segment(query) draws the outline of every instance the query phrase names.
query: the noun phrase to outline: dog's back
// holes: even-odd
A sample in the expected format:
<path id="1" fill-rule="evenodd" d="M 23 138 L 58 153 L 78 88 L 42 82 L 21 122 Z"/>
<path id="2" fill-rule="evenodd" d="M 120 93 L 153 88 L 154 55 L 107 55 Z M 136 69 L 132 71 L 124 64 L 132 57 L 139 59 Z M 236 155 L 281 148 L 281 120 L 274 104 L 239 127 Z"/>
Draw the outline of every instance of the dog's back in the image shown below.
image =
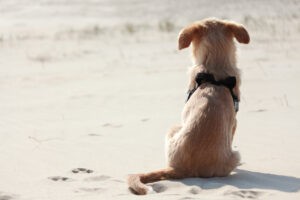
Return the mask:
<path id="1" fill-rule="evenodd" d="M 233 156 L 231 148 L 231 134 L 235 118 L 235 113 L 230 92 L 227 88 L 210 84 L 203 84 L 201 88 L 197 89 L 186 104 L 183 111 L 183 123 L 186 124 L 169 142 L 169 165 L 175 169 L 182 171 L 189 177 L 201 177 L 226 176 L 235 168 L 239 161 L 238 156 Z"/>

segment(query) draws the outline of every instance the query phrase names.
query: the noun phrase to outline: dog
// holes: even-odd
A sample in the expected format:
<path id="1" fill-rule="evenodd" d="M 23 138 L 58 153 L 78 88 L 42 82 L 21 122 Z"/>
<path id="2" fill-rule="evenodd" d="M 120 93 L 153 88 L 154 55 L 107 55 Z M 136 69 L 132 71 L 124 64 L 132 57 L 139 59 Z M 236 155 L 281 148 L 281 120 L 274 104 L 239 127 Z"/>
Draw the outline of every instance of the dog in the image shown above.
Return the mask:
<path id="1" fill-rule="evenodd" d="M 250 40 L 249 34 L 243 25 L 230 21 L 213 18 L 209 18 L 193 23 L 186 27 L 179 33 L 178 44 L 179 50 L 189 47 L 192 43 L 192 53 L 194 66 L 189 71 L 190 78 L 188 86 L 189 96 L 190 96 L 183 109 L 181 124 L 171 128 L 166 135 L 166 154 L 168 166 L 167 168 L 149 173 L 133 174 L 128 176 L 128 182 L 129 188 L 133 193 L 141 195 L 153 192 L 153 188 L 144 184 L 167 179 L 179 179 L 193 177 L 201 177 L 203 178 L 228 176 L 239 164 L 240 160 L 240 156 L 238 152 L 232 150 L 232 142 L 235 132 L 237 123 L 235 105 L 240 99 L 240 92 L 239 88 L 241 83 L 240 72 L 236 65 L 236 49 L 233 37 L 240 43 L 248 44 Z M 199 75 L 202 75 L 202 78 L 199 83 Z M 232 83 L 227 84 L 228 80 Z"/>

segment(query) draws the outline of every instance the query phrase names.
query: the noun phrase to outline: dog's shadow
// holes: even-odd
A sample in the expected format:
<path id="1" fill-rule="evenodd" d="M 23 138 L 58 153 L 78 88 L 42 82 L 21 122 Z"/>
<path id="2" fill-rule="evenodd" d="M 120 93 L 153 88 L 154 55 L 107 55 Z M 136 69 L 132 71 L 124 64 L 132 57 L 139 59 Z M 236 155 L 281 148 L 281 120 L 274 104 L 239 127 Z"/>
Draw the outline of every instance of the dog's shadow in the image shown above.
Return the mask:
<path id="1" fill-rule="evenodd" d="M 182 183 L 189 186 L 197 186 L 203 189 L 216 189 L 228 185 L 230 185 L 240 189 L 261 189 L 274 190 L 291 193 L 296 192 L 300 190 L 300 178 L 289 176 L 280 175 L 256 172 L 245 170 L 237 169 L 234 174 L 227 177 L 221 178 L 210 178 L 206 179 L 202 178 L 189 178 L 181 180 Z"/>

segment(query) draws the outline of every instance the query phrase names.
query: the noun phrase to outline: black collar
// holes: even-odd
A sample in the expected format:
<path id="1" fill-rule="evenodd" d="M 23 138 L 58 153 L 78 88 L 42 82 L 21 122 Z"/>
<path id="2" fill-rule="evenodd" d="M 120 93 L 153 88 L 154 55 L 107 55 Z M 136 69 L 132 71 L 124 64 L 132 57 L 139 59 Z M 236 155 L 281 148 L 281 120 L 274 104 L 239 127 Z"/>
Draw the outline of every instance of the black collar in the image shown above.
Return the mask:
<path id="1" fill-rule="evenodd" d="M 213 75 L 208 73 L 198 73 L 196 77 L 196 79 L 197 87 L 194 89 L 190 91 L 188 91 L 188 97 L 186 101 L 187 102 L 192 95 L 199 86 L 204 83 L 210 83 L 214 85 L 227 87 L 230 91 L 231 95 L 233 99 L 234 107 L 236 112 L 238 112 L 239 108 L 239 101 L 237 97 L 233 92 L 233 88 L 235 87 L 236 83 L 236 77 L 230 76 L 222 80 L 216 81 Z"/>

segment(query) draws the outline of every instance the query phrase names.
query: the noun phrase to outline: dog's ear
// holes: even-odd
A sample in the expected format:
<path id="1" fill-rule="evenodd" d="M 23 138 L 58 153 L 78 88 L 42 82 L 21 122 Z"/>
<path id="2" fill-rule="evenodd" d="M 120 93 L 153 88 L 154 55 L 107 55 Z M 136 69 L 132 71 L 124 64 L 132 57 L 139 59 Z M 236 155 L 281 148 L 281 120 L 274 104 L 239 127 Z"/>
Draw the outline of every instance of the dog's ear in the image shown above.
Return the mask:
<path id="1" fill-rule="evenodd" d="M 189 47 L 191 43 L 195 36 L 201 37 L 201 36 L 203 33 L 203 27 L 200 25 L 193 24 L 191 25 L 186 27 L 180 31 L 178 39 L 178 49 L 180 50 Z"/>
<path id="2" fill-rule="evenodd" d="M 250 42 L 250 38 L 248 33 L 247 31 L 242 25 L 234 23 L 229 22 L 228 24 L 227 22 L 227 25 L 228 31 L 232 33 L 235 38 L 236 38 L 238 42 L 242 43 L 247 44 Z"/>

